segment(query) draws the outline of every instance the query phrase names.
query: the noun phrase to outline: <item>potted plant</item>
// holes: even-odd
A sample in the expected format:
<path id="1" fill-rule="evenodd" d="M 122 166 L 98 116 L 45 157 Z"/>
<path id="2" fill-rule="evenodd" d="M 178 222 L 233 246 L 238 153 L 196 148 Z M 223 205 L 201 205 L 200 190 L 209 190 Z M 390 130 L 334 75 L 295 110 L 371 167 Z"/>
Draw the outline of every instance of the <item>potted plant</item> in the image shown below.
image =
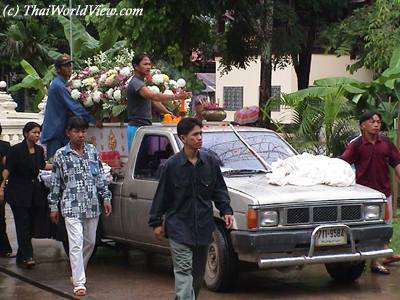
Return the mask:
<path id="1" fill-rule="evenodd" d="M 202 114 L 203 118 L 207 121 L 223 121 L 226 117 L 227 115 L 225 111 L 222 107 L 219 107 L 219 104 L 215 102 L 207 101 L 203 103 L 203 110 Z"/>

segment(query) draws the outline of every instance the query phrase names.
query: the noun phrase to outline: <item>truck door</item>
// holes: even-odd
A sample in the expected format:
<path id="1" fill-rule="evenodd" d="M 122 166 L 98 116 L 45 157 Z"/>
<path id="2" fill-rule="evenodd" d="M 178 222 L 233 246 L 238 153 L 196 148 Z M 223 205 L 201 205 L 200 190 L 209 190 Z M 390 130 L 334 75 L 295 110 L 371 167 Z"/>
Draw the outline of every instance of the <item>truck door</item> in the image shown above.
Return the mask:
<path id="1" fill-rule="evenodd" d="M 142 131 L 141 136 L 136 136 L 135 139 L 140 140 L 140 144 L 133 145 L 137 150 L 135 162 L 132 166 L 131 175 L 127 179 L 124 194 L 129 196 L 124 200 L 123 217 L 123 224 L 125 233 L 127 239 L 140 244 L 155 244 L 168 247 L 166 240 L 161 242 L 155 239 L 151 228 L 147 224 L 153 197 L 157 188 L 159 177 L 163 166 L 168 158 L 174 154 L 174 148 L 177 148 L 173 135 L 158 133 L 143 133 Z"/>

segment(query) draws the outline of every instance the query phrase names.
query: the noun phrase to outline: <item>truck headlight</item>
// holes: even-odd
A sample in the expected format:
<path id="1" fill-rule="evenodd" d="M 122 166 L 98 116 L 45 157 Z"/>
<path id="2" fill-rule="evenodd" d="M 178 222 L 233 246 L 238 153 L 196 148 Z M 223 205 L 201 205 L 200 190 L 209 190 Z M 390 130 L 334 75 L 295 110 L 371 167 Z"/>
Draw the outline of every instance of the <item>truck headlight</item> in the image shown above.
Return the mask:
<path id="1" fill-rule="evenodd" d="M 276 226 L 278 223 L 278 212 L 276 211 L 261 211 L 260 214 L 260 225 L 261 227 Z"/>
<path id="2" fill-rule="evenodd" d="M 380 215 L 380 206 L 378 205 L 366 205 L 365 208 L 365 220 L 375 220 L 379 219 Z"/>

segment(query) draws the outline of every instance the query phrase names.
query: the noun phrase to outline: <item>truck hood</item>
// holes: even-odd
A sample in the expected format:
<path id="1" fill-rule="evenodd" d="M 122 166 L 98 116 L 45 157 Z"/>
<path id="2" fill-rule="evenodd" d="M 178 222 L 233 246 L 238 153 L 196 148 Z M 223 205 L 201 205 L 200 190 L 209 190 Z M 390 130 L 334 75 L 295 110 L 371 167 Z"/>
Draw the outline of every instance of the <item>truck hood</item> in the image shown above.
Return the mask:
<path id="1" fill-rule="evenodd" d="M 291 202 L 299 203 L 304 202 L 343 200 L 385 199 L 385 195 L 375 190 L 361 185 L 357 185 L 346 187 L 336 187 L 325 185 L 301 186 L 288 185 L 284 186 L 277 186 L 269 184 L 265 175 L 255 175 L 253 176 L 233 177 L 229 178 L 225 177 L 225 181 L 230 191 L 234 193 L 243 194 L 252 200 L 254 204 L 283 204 Z"/>

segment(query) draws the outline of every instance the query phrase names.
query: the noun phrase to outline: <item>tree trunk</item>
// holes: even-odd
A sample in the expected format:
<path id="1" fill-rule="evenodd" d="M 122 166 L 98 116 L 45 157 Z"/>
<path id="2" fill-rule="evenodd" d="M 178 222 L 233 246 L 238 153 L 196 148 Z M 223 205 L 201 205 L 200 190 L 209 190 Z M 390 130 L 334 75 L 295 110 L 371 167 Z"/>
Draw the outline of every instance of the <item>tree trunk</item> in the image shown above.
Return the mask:
<path id="1" fill-rule="evenodd" d="M 298 58 L 299 62 L 297 66 L 295 66 L 296 75 L 297 75 L 298 90 L 305 89 L 309 87 L 309 79 L 311 63 L 312 52 L 305 51 L 298 54 Z"/>
<path id="2" fill-rule="evenodd" d="M 259 108 L 260 106 L 259 122 L 260 126 L 265 127 L 270 127 L 270 111 L 268 111 L 269 116 L 263 116 L 262 108 L 266 105 L 268 101 L 271 96 L 271 82 L 272 74 L 271 51 L 272 38 L 273 26 L 273 0 L 261 0 L 260 5 L 263 12 L 259 21 L 261 28 L 260 38 L 262 39 L 261 58 L 260 90 L 259 93 Z"/>
<path id="3" fill-rule="evenodd" d="M 182 63 L 184 68 L 188 68 L 190 64 L 191 51 L 190 46 L 188 42 L 190 40 L 189 36 L 191 31 L 191 27 L 190 20 L 186 18 L 185 17 L 182 23 L 181 34 L 181 41 L 182 51 L 181 49 L 182 57 Z"/>
<path id="4" fill-rule="evenodd" d="M 259 107 L 261 108 L 265 106 L 267 104 L 268 100 L 271 96 L 271 88 L 272 70 L 272 66 L 270 56 L 267 60 L 264 56 L 261 59 L 261 67 L 260 84 L 259 103 Z M 269 116 L 263 116 L 261 115 L 262 113 L 260 109 L 260 117 L 259 115 L 260 122 L 259 122 L 262 127 L 266 127 L 266 128 L 270 127 L 270 120 L 268 117 L 271 117 L 271 113 L 272 112 L 268 111 Z"/>
<path id="5" fill-rule="evenodd" d="M 298 90 L 304 89 L 309 87 L 309 79 L 311 66 L 312 56 L 316 33 L 316 27 L 314 22 L 309 29 L 306 44 L 302 46 L 302 51 L 298 55 L 298 63 L 295 67 L 297 78 L 298 86 Z"/>

